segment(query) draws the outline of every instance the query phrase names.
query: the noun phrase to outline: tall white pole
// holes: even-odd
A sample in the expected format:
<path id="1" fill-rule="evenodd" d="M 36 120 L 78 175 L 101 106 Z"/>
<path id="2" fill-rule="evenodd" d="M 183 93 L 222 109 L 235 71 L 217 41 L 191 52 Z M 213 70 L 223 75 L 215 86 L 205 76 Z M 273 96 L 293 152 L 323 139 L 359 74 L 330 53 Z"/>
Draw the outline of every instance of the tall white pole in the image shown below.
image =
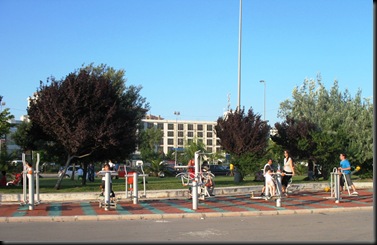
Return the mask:
<path id="1" fill-rule="evenodd" d="M 266 121 L 266 82 L 264 82 L 264 121 Z"/>
<path id="2" fill-rule="evenodd" d="M 242 0 L 240 0 L 240 5 L 239 22 L 239 41 L 238 64 L 238 105 L 237 110 L 238 112 L 241 108 L 241 47 L 242 29 Z"/>
<path id="3" fill-rule="evenodd" d="M 259 82 L 264 83 L 264 121 L 266 121 L 266 81 L 262 80 Z"/>

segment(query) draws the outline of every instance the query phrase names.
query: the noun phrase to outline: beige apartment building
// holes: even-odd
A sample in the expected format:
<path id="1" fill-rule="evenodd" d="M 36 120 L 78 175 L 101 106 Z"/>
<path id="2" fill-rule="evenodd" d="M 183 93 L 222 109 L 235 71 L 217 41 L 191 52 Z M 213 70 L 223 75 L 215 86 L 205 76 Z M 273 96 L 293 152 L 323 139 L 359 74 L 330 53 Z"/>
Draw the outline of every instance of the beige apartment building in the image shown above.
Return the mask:
<path id="1" fill-rule="evenodd" d="M 206 153 L 215 153 L 221 151 L 221 147 L 218 143 L 218 139 L 216 136 L 214 129 L 217 122 L 215 121 L 196 121 L 174 120 L 166 120 L 159 117 L 150 116 L 146 116 L 146 118 L 142 120 L 143 126 L 144 129 L 151 128 L 155 128 L 160 129 L 163 133 L 163 137 L 158 147 L 158 151 L 162 151 L 166 154 L 175 148 L 182 148 L 189 144 L 195 140 L 195 142 L 203 142 L 206 147 Z"/>

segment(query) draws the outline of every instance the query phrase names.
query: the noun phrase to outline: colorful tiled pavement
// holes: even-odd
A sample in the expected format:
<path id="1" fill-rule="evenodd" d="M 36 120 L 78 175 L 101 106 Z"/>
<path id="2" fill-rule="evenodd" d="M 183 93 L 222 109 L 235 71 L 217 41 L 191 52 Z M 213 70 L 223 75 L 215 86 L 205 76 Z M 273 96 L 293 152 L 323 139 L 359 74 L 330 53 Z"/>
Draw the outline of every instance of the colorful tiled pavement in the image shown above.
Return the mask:
<path id="1" fill-rule="evenodd" d="M 30 210 L 28 205 L 12 204 L 4 204 L 0 205 L 0 222 L 40 221 L 89 220 L 116 219 L 147 219 L 176 218 L 207 216 L 237 216 L 271 214 L 280 214 L 309 213 L 325 211 L 339 211 L 363 209 L 373 209 L 373 189 L 358 189 L 359 196 L 349 196 L 348 193 L 342 194 L 340 202 L 336 203 L 334 198 L 331 198 L 329 192 L 319 191 L 302 191 L 292 194 L 288 197 L 282 198 L 280 207 L 277 207 L 276 200 L 252 199 L 250 194 L 222 196 L 217 196 L 198 201 L 197 209 L 193 211 L 193 205 L 192 200 L 186 199 L 168 199 L 140 200 L 135 205 L 131 199 L 118 201 L 116 207 L 105 210 L 105 208 L 99 206 L 99 202 L 90 201 L 82 202 L 58 202 L 40 203 Z"/>

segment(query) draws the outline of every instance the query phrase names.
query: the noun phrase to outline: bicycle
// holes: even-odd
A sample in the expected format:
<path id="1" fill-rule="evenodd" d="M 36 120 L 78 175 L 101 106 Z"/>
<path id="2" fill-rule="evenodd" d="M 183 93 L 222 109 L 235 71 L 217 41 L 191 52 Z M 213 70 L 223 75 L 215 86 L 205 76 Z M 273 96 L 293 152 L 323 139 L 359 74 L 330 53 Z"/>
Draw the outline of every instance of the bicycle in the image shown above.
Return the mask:
<path id="1" fill-rule="evenodd" d="M 213 195 L 214 185 L 215 187 L 214 182 L 215 175 L 213 174 L 209 171 L 198 172 L 198 183 L 197 181 L 198 193 L 199 199 L 205 200 L 205 197 L 210 197 L 215 195 Z M 189 191 L 189 195 L 191 199 L 192 195 L 192 189 L 193 183 L 196 179 L 191 173 L 187 172 L 183 172 L 178 174 L 177 173 L 176 177 L 180 177 L 182 182 L 183 187 L 184 186 L 190 186 Z"/>

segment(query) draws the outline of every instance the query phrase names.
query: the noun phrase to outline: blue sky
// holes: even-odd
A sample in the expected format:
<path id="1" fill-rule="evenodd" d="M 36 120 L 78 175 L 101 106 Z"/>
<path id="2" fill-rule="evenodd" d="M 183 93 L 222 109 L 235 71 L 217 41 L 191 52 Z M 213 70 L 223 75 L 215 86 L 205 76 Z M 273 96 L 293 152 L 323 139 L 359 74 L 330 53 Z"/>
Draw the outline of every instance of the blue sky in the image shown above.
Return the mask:
<path id="1" fill-rule="evenodd" d="M 125 69 L 127 85 L 142 85 L 141 96 L 145 97 L 151 106 L 150 114 L 159 115 L 166 119 L 216 121 L 228 107 L 235 109 L 238 103 L 239 0 L 0 0 L 0 95 L 16 119 L 27 113 L 27 98 L 37 90 L 40 81 L 46 82 L 48 77 L 53 76 L 60 79 L 84 65 L 92 63 L 96 65 L 105 64 L 116 69 Z M 304 79 L 315 79 L 319 72 L 328 91 L 337 79 L 341 91 L 348 89 L 353 97 L 360 88 L 364 98 L 373 98 L 373 0 L 242 0 L 242 28 L 240 105 L 246 109 L 253 108 L 254 112 L 264 116 L 264 85 L 260 80 L 266 81 L 266 118 L 271 125 L 284 120 L 277 117 L 280 102 L 292 98 L 292 89 L 303 84 Z M 173 114 L 179 110 L 179 117 Z"/>

